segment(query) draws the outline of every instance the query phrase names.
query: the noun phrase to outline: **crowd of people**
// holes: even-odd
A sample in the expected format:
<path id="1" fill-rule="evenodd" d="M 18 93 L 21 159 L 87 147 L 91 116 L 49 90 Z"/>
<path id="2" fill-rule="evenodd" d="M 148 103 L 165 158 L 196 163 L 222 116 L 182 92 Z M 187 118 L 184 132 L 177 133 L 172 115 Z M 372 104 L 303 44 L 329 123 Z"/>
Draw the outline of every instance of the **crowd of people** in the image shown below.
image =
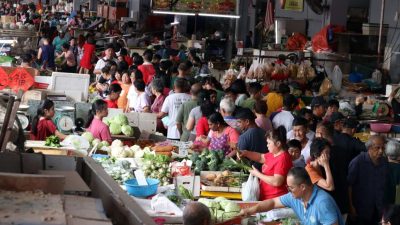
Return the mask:
<path id="1" fill-rule="evenodd" d="M 339 104 L 337 100 L 326 101 L 322 96 L 313 98 L 310 109 L 305 106 L 301 99 L 292 94 L 289 86 L 283 83 L 279 85 L 278 90 L 264 93 L 265 87 L 258 83 L 247 83 L 242 79 L 232 80 L 228 87 L 211 75 L 207 66 L 194 51 L 189 51 L 186 57 L 180 58 L 164 49 L 157 51 L 148 49 L 141 55 L 134 53 L 130 55 L 123 46 L 108 45 L 98 60 L 95 54 L 94 36 L 90 35 L 80 39 L 67 38 L 63 32 L 59 32 L 58 36 L 51 41 L 44 37 L 36 58 L 41 60 L 41 68 L 53 68 L 55 58 L 62 58 L 61 71 L 93 74 L 93 85 L 99 98 L 94 101 L 86 127 L 96 138 L 111 142 L 110 131 L 102 120 L 107 114 L 107 108 L 119 108 L 126 112 L 142 112 L 157 114 L 157 130 L 171 140 L 193 141 L 193 150 L 200 150 L 206 147 L 212 150 L 224 150 L 226 157 L 244 157 L 250 159 L 254 168 L 249 172 L 260 180 L 260 200 L 266 200 L 255 208 L 249 209 L 244 214 L 285 206 L 293 208 L 304 225 L 313 217 L 321 224 L 343 224 L 345 220 L 350 224 L 376 224 L 381 220 L 384 208 L 395 203 L 400 183 L 400 144 L 396 141 L 387 139 L 381 136 L 372 136 L 366 144 L 353 137 L 358 126 L 357 119 L 344 117 L 339 111 Z M 32 127 L 32 139 L 42 140 L 53 133 L 63 139 L 63 134 L 57 131 L 51 119 L 54 115 L 54 104 L 47 99 L 40 107 Z M 32 66 L 33 58 L 27 56 L 23 58 L 25 66 Z M 364 103 L 358 99 L 357 105 Z"/>

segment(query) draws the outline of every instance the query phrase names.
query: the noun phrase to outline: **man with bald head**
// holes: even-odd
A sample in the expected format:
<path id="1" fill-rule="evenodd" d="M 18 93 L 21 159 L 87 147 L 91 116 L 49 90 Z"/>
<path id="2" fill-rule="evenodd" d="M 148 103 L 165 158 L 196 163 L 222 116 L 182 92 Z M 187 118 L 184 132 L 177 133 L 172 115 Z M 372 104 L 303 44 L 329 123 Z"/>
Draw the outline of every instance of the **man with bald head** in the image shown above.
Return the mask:
<path id="1" fill-rule="evenodd" d="M 186 225 L 211 225 L 211 215 L 210 211 L 207 206 L 201 203 L 197 202 L 190 202 L 185 208 L 183 214 L 183 224 Z"/>
<path id="2" fill-rule="evenodd" d="M 190 94 L 191 92 L 191 100 L 182 104 L 179 109 L 176 119 L 177 128 L 181 135 L 180 140 L 181 141 L 188 141 L 190 136 L 191 132 L 187 130 L 185 124 L 186 126 L 187 120 L 188 120 L 190 111 L 198 105 L 198 95 L 201 90 L 202 90 L 202 86 L 201 83 L 196 83 L 191 86 Z"/>
<path id="3" fill-rule="evenodd" d="M 361 225 L 378 224 L 383 208 L 383 202 L 385 186 L 385 180 L 388 163 L 383 154 L 385 149 L 385 137 L 377 135 L 372 135 L 366 144 L 367 152 L 362 152 L 352 160 L 349 166 L 348 175 L 350 206 L 350 218 L 351 224 Z"/>

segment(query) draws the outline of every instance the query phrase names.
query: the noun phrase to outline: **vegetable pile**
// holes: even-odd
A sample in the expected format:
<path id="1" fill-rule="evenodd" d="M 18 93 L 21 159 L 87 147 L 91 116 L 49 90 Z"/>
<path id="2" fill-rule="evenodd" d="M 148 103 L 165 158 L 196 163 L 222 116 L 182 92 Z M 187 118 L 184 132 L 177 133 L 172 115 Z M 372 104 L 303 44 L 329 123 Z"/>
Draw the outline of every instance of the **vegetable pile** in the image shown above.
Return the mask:
<path id="1" fill-rule="evenodd" d="M 100 139 L 94 138 L 93 134 L 90 132 L 85 132 L 80 135 L 87 140 L 92 147 L 97 145 L 97 149 L 102 149 L 104 147 L 108 147 L 111 145 L 106 141 L 101 141 Z M 107 148 L 106 149 L 107 151 Z"/>
<path id="2" fill-rule="evenodd" d="M 193 166 L 194 170 L 197 175 L 202 171 L 219 171 L 220 169 L 220 165 L 223 161 L 225 157 L 224 152 L 223 150 L 217 150 L 209 151 L 207 148 L 200 153 L 194 152 L 191 156 L 190 160 L 193 162 Z"/>
<path id="3" fill-rule="evenodd" d="M 169 166 L 170 161 L 170 157 L 164 155 L 146 154 L 145 153 L 143 160 L 142 170 L 143 170 L 146 177 L 154 178 L 159 180 L 161 186 L 169 185 L 172 177 L 170 165 Z"/>
<path id="4" fill-rule="evenodd" d="M 125 160 L 118 160 L 114 157 L 109 157 L 111 158 L 104 158 L 94 159 L 98 162 L 99 162 L 106 172 L 108 174 L 117 182 L 121 185 L 127 180 L 130 179 L 134 178 L 134 176 L 132 172 L 132 166 L 130 162 Z"/>
<path id="5" fill-rule="evenodd" d="M 240 187 L 244 181 L 245 182 L 247 179 L 247 175 L 241 174 L 234 174 L 231 172 L 226 170 L 226 171 L 215 173 L 210 173 L 205 176 L 206 180 L 208 180 L 204 183 L 210 184 L 212 186 L 233 187 Z"/>
<path id="6" fill-rule="evenodd" d="M 103 121 L 105 124 L 109 126 L 110 132 L 113 135 L 118 135 L 122 133 L 124 135 L 129 137 L 133 136 L 134 132 L 133 128 L 129 125 L 128 119 L 126 115 L 122 114 L 119 114 L 111 118 L 104 118 Z"/>
<path id="7" fill-rule="evenodd" d="M 60 140 L 57 136 L 53 135 L 50 136 L 45 139 L 45 146 L 54 147 L 61 147 Z"/>
<path id="8" fill-rule="evenodd" d="M 218 223 L 220 223 L 231 219 L 234 218 L 240 213 L 241 209 L 239 205 L 238 204 L 223 197 L 218 197 L 213 200 L 204 198 L 201 198 L 197 201 L 207 206 L 210 210 L 213 219 Z"/>

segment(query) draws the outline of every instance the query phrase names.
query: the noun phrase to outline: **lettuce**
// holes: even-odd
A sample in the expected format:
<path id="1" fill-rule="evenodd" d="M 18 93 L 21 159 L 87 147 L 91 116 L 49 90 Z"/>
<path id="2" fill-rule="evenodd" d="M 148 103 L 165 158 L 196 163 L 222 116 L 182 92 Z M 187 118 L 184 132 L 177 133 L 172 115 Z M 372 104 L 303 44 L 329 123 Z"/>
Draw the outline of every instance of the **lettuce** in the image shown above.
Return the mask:
<path id="1" fill-rule="evenodd" d="M 92 142 L 94 139 L 93 134 L 89 132 L 83 132 L 81 136 L 85 138 L 89 143 L 93 143 Z"/>
<path id="2" fill-rule="evenodd" d="M 119 114 L 115 116 L 114 116 L 112 120 L 111 124 L 116 123 L 114 124 L 119 124 L 120 126 L 127 125 L 129 124 L 127 116 L 123 114 Z"/>
<path id="3" fill-rule="evenodd" d="M 235 212 L 237 213 L 241 211 L 241 210 L 240 206 L 236 203 L 232 201 L 227 200 L 225 201 L 221 201 L 220 204 L 222 208 L 225 212 Z"/>
<path id="4" fill-rule="evenodd" d="M 110 130 L 110 133 L 114 135 L 118 135 L 121 134 L 121 125 L 115 123 L 111 123 L 110 128 L 109 126 Z"/>
<path id="5" fill-rule="evenodd" d="M 122 133 L 126 136 L 130 137 L 133 136 L 134 132 L 132 127 L 128 125 L 123 125 L 121 128 Z"/>

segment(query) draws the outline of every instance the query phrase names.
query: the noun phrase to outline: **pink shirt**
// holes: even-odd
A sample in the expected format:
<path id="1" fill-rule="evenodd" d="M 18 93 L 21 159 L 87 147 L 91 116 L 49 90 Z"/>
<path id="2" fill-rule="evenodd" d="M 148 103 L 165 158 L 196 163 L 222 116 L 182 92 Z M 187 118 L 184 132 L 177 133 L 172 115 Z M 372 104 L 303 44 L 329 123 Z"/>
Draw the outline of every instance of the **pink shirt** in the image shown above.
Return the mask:
<path id="1" fill-rule="evenodd" d="M 96 118 L 95 117 L 87 130 L 93 134 L 94 138 L 97 138 L 101 140 L 102 141 L 107 141 L 110 143 L 112 142 L 111 135 L 109 129 L 109 128 L 105 123 L 100 120 Z"/>

